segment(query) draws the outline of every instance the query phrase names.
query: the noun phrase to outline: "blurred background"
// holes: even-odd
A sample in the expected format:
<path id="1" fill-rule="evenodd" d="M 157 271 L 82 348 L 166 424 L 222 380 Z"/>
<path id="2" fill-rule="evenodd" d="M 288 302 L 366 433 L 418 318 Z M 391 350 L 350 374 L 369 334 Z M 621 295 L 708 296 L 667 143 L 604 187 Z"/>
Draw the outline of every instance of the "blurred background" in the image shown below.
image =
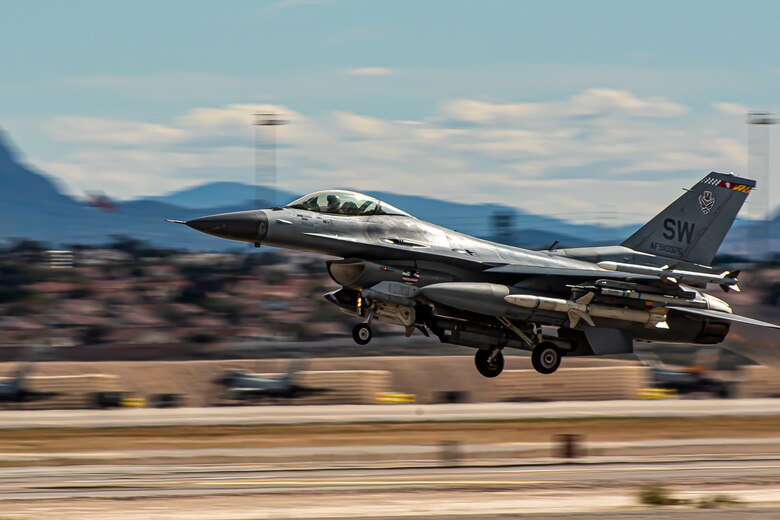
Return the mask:
<path id="1" fill-rule="evenodd" d="M 778 75 L 771 3 L 738 10 L 726 2 L 680 7 L 671 2 L 647 10 L 604 0 L 596 8 L 563 1 L 546 6 L 497 1 L 487 6 L 434 2 L 391 10 L 369 2 L 284 1 L 236 2 L 217 8 L 195 2 L 168 2 L 149 17 L 146 8 L 76 2 L 66 7 L 51 3 L 40 11 L 14 4 L 0 23 L 2 113 L 0 143 L 1 344 L 11 347 L 48 338 L 75 351 L 102 346 L 100 356 L 131 356 L 149 350 L 122 347 L 157 344 L 156 356 L 205 355 L 246 344 L 344 339 L 349 325 L 318 296 L 333 287 L 317 257 L 246 247 L 166 225 L 163 218 L 187 219 L 206 214 L 282 204 L 310 191 L 339 187 L 368 192 L 421 218 L 465 233 L 530 248 L 618 243 L 709 171 L 733 172 L 759 180 L 717 261 L 725 267 L 743 266 L 753 288 L 734 302 L 748 313 L 772 314 L 778 302 L 777 253 L 780 249 L 780 182 L 771 182 L 780 154 L 772 153 Z M 255 355 L 286 350 L 263 345 Z"/>
<path id="2" fill-rule="evenodd" d="M 36 409 L 247 404 L 417 404 L 619 399 L 770 398 L 780 396 L 777 331 L 735 324 L 724 345 L 714 348 L 638 344 L 636 357 L 565 360 L 559 385 L 543 385 L 522 352 L 508 357 L 508 372 L 495 381 L 482 380 L 473 370 L 472 351 L 377 323 L 378 340 L 359 348 L 350 337 L 355 322 L 321 297 L 336 287 L 319 256 L 223 241 L 163 221 L 282 204 L 315 190 L 341 187 L 371 194 L 419 218 L 486 239 L 533 249 L 617 244 L 710 171 L 733 172 L 759 181 L 715 260 L 720 267 L 741 270 L 741 293 L 718 294 L 740 314 L 780 322 L 780 158 L 776 129 L 780 3 L 766 2 L 654 2 L 652 6 L 605 0 L 597 2 L 370 2 L 331 0 L 234 1 L 220 4 L 188 1 L 110 3 L 76 0 L 69 2 L 5 3 L 0 21 L 0 243 L 0 370 L 10 382 L 25 380 L 29 401 L 10 385 L 6 401 Z"/>

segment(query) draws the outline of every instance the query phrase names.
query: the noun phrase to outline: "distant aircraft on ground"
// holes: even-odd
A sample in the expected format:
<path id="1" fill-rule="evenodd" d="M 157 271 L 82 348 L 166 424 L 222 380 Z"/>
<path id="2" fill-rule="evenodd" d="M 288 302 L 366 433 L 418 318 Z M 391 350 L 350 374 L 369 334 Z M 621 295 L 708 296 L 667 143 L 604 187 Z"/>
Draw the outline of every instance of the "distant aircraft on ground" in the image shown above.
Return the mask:
<path id="1" fill-rule="evenodd" d="M 669 389 L 679 394 L 708 393 L 721 398 L 732 397 L 735 381 L 724 376 L 724 372 L 717 368 L 722 352 L 721 347 L 705 347 L 696 352 L 693 359 L 693 364 L 685 366 L 671 366 L 664 363 L 655 352 L 645 352 L 637 355 L 641 362 L 650 369 L 651 384 L 654 388 Z"/>
<path id="2" fill-rule="evenodd" d="M 712 283 L 725 291 L 738 290 L 737 271 L 727 273 L 709 266 L 755 181 L 730 174 L 711 172 L 620 245 L 533 251 L 482 240 L 422 221 L 382 201 L 355 192 L 336 190 L 312 193 L 281 207 L 213 215 L 179 223 L 220 238 L 315 252 L 341 258 L 325 262 L 331 277 L 342 288 L 324 296 L 348 313 L 364 320 L 353 329 L 353 339 L 363 345 L 372 340 L 371 320 L 384 320 L 404 327 L 408 336 L 416 330 L 437 336 L 441 342 L 476 347 L 475 366 L 485 377 L 497 377 L 504 368 L 503 348 L 530 349 L 534 368 L 545 375 L 557 371 L 562 357 L 631 353 L 634 341 L 705 344 L 717 344 L 724 340 L 732 322 L 779 328 L 773 324 L 733 314 L 727 302 L 701 291 Z M 541 326 L 558 328 L 555 335 Z"/>
<path id="3" fill-rule="evenodd" d="M 20 362 L 15 372 L 7 379 L 0 382 L 0 403 L 23 403 L 46 399 L 60 395 L 58 392 L 39 392 L 30 390 L 26 384 L 26 379 L 32 369 L 37 354 L 33 353 L 30 358 Z"/>
<path id="4" fill-rule="evenodd" d="M 233 370 L 226 371 L 215 379 L 214 383 L 224 388 L 224 397 L 233 400 L 253 400 L 265 398 L 275 398 L 288 399 L 320 394 L 328 391 L 331 389 L 302 386 L 296 382 L 300 364 L 292 361 L 285 375 L 276 378 L 259 376 L 245 371 Z"/>

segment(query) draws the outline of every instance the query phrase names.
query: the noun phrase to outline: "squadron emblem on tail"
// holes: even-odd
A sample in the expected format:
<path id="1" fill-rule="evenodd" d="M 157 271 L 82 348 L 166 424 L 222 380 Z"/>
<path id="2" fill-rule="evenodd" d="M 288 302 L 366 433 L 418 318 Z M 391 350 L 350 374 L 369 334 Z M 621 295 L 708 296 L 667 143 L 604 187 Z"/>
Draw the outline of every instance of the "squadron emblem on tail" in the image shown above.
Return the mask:
<path id="1" fill-rule="evenodd" d="M 716 201 L 711 191 L 704 191 L 702 195 L 698 198 L 702 212 L 706 215 L 712 210 Z"/>

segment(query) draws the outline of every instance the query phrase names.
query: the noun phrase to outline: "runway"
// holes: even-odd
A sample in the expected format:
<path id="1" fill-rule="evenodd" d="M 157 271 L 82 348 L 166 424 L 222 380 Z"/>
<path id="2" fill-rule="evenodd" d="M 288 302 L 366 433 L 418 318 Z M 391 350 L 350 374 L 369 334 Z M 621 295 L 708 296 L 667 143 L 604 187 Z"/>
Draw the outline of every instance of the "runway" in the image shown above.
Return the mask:
<path id="1" fill-rule="evenodd" d="M 250 465 L 93 466 L 5 469 L 0 476 L 0 502 L 5 516 L 32 519 L 136 520 L 154 518 L 185 520 L 222 520 L 331 518 L 374 519 L 406 518 L 449 519 L 526 518 L 555 513 L 557 518 L 592 520 L 665 518 L 686 519 L 775 518 L 780 511 L 780 461 L 773 460 L 721 462 L 550 465 L 534 467 L 373 470 L 262 471 Z M 637 504 L 637 491 L 645 484 L 663 485 L 677 497 L 692 502 L 722 492 L 740 502 L 725 513 L 685 508 L 648 509 Z"/>
<path id="2" fill-rule="evenodd" d="M 331 424 L 393 422 L 482 421 L 506 421 L 528 419 L 563 419 L 609 417 L 701 417 L 724 416 L 769 416 L 780 415 L 780 399 L 738 399 L 730 400 L 708 399 L 694 400 L 671 399 L 665 400 L 579 401 L 520 403 L 493 403 L 414 405 L 392 405 L 258 406 L 162 409 L 76 410 L 0 410 L 0 429 L 27 428 L 98 428 L 148 426 L 258 425 L 291 424 Z"/>
<path id="3" fill-rule="evenodd" d="M 347 470 L 281 471 L 258 470 L 251 464 L 236 464 L 141 466 L 120 465 L 104 466 L 6 468 L 0 476 L 0 501 L 89 498 L 114 498 L 177 496 L 198 496 L 232 494 L 369 491 L 374 492 L 420 489 L 448 491 L 468 490 L 475 491 L 566 489 L 603 489 L 648 483 L 661 483 L 665 485 L 694 485 L 698 482 L 734 484 L 753 481 L 780 486 L 780 461 L 768 459 L 744 461 L 559 465 L 494 468 L 351 469 Z"/>

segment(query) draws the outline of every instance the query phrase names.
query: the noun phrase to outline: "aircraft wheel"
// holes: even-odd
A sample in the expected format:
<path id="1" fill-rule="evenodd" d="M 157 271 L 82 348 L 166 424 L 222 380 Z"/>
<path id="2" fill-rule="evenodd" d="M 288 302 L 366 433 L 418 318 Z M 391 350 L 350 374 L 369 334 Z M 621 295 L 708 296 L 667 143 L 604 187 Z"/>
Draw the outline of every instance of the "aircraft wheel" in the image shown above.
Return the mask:
<path id="1" fill-rule="evenodd" d="M 562 354 L 561 350 L 552 342 L 542 342 L 535 347 L 531 353 L 531 357 L 533 368 L 538 372 L 542 374 L 553 374 L 559 367 L 561 362 Z"/>
<path id="2" fill-rule="evenodd" d="M 492 378 L 498 376 L 503 371 L 504 365 L 504 357 L 500 350 L 496 351 L 484 350 L 477 350 L 475 357 L 475 364 L 478 371 L 483 377 Z"/>
<path id="3" fill-rule="evenodd" d="M 373 333 L 370 325 L 366 323 L 360 323 L 354 327 L 352 332 L 353 340 L 359 345 L 365 345 L 369 343 L 373 337 Z"/>

